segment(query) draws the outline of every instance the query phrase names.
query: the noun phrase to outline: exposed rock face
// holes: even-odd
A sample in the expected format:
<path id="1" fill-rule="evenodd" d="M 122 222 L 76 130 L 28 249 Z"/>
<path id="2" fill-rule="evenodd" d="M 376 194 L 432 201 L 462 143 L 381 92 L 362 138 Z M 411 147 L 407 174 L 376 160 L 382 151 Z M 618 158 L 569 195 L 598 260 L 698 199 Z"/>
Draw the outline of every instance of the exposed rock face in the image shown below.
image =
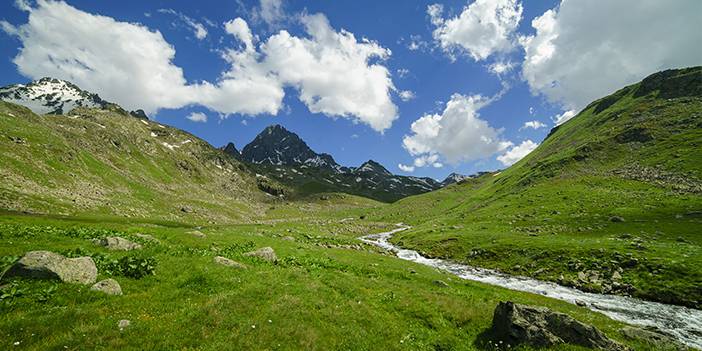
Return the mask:
<path id="1" fill-rule="evenodd" d="M 107 237 L 100 239 L 95 239 L 93 242 L 97 245 L 102 246 L 110 250 L 119 251 L 129 251 L 142 248 L 141 245 L 120 237 Z"/>
<path id="2" fill-rule="evenodd" d="M 99 291 L 109 295 L 122 295 L 121 287 L 117 281 L 113 279 L 105 279 L 94 284 L 90 289 L 94 291 Z"/>
<path id="3" fill-rule="evenodd" d="M 256 257 L 260 258 L 266 261 L 273 262 L 277 261 L 277 257 L 274 251 L 271 247 L 264 247 L 257 250 L 250 252 L 248 252 L 244 254 L 245 256 Z"/>
<path id="4" fill-rule="evenodd" d="M 230 267 L 242 269 L 246 269 L 247 268 L 245 265 L 222 256 L 216 256 L 213 261 L 218 264 Z"/>
<path id="5" fill-rule="evenodd" d="M 582 323 L 565 314 L 554 312 L 546 308 L 522 305 L 511 302 L 500 302 L 494 312 L 492 327 L 492 334 L 496 339 L 513 347 L 522 344 L 526 344 L 536 347 L 545 347 L 563 343 L 567 343 L 602 350 L 629 350 L 626 347 L 606 337 L 603 333 L 593 326 Z"/>
<path id="6" fill-rule="evenodd" d="M 229 142 L 226 146 L 220 148 L 222 151 L 238 160 L 241 160 L 242 158 L 241 152 L 239 151 L 233 143 Z"/>
<path id="7" fill-rule="evenodd" d="M 67 258 L 59 254 L 47 251 L 32 251 L 27 253 L 10 268 L 5 274 L 6 277 L 17 276 L 41 279 L 58 279 L 64 282 L 84 284 L 91 284 L 96 281 L 97 273 L 97 269 L 93 260 L 89 257 Z"/>

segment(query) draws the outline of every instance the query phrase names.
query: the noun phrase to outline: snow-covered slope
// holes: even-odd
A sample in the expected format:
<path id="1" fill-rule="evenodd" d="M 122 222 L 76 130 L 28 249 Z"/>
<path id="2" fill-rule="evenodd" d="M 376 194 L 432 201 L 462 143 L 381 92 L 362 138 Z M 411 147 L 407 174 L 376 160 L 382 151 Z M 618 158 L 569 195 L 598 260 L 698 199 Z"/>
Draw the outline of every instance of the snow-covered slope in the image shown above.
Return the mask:
<path id="1" fill-rule="evenodd" d="M 27 107 L 37 114 L 65 114 L 77 107 L 103 108 L 110 103 L 103 100 L 96 94 L 84 91 L 75 85 L 67 81 L 53 78 L 46 77 L 26 84 L 16 84 L 7 86 L 0 88 L 0 99 Z"/>

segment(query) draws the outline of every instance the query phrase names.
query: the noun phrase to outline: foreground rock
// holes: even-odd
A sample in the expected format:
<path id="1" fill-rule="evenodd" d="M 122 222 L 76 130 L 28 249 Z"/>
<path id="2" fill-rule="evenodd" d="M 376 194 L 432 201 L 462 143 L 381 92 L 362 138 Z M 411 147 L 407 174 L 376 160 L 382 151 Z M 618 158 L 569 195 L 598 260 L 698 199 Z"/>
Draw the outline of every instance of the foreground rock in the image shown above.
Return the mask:
<path id="1" fill-rule="evenodd" d="M 264 247 L 257 250 L 250 252 L 245 253 L 244 255 L 246 256 L 253 257 L 257 257 L 269 262 L 273 262 L 277 261 L 277 257 L 274 251 L 271 247 Z"/>
<path id="2" fill-rule="evenodd" d="M 40 279 L 57 279 L 65 282 L 83 284 L 87 285 L 95 283 L 97 276 L 97 269 L 93 260 L 89 257 L 67 258 L 59 254 L 47 251 L 32 251 L 27 253 L 21 258 L 5 273 L 5 277 L 17 276 Z"/>
<path id="3" fill-rule="evenodd" d="M 238 262 L 232 260 L 225 257 L 219 256 L 214 257 L 214 259 L 215 263 L 229 267 L 237 268 L 242 269 L 248 268 L 244 265 Z"/>
<path id="4" fill-rule="evenodd" d="M 152 242 L 156 243 L 160 243 L 160 241 L 151 235 L 148 234 L 136 233 L 134 235 L 142 239 Z"/>
<path id="5" fill-rule="evenodd" d="M 117 251 L 129 251 L 143 248 L 141 245 L 120 237 L 107 237 L 100 239 L 94 239 L 93 242 L 97 245 L 102 246 L 110 250 Z"/>
<path id="6" fill-rule="evenodd" d="M 610 339 L 595 327 L 580 322 L 565 314 L 554 312 L 546 308 L 522 305 L 511 302 L 500 302 L 494 312 L 491 334 L 495 339 L 513 347 L 523 344 L 539 347 L 546 347 L 558 344 L 567 343 L 602 350 L 629 350 L 626 347 Z"/>
<path id="7" fill-rule="evenodd" d="M 109 295 L 122 295 L 121 287 L 117 281 L 113 279 L 105 279 L 94 284 L 90 289 L 94 291 L 99 291 Z"/>
<path id="8" fill-rule="evenodd" d="M 196 230 L 188 232 L 188 234 L 192 235 L 199 238 L 205 238 L 206 236 L 206 235 L 198 230 Z"/>
<path id="9" fill-rule="evenodd" d="M 130 326 L 131 324 L 130 320 L 123 319 L 118 322 L 118 327 L 120 331 L 122 331 Z"/>

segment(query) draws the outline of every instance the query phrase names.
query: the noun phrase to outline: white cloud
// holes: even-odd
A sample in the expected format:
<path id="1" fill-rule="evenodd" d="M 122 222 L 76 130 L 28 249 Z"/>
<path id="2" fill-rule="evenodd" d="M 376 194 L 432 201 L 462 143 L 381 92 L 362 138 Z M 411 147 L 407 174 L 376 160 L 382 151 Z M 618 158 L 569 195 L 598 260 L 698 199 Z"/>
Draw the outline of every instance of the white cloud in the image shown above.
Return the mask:
<path id="1" fill-rule="evenodd" d="M 443 166 L 443 164 L 439 162 L 436 162 L 431 165 L 435 168 L 442 168 Z"/>
<path id="2" fill-rule="evenodd" d="M 557 126 L 562 124 L 574 117 L 577 114 L 575 110 L 568 110 L 559 115 L 553 117 L 552 119 L 553 121 Z"/>
<path id="3" fill-rule="evenodd" d="M 416 97 L 414 92 L 407 90 L 403 90 L 398 93 L 398 95 L 402 101 L 406 102 L 411 100 L 415 98 Z"/>
<path id="4" fill-rule="evenodd" d="M 469 96 L 454 94 L 441 114 L 426 114 L 411 124 L 412 135 L 405 135 L 403 139 L 403 147 L 412 155 L 420 159 L 437 155 L 441 156 L 451 163 L 485 158 L 502 151 L 512 144 L 502 139 L 500 130 L 495 129 L 489 125 L 487 121 L 481 119 L 477 111 L 489 104 L 492 100 L 479 95 Z"/>
<path id="5" fill-rule="evenodd" d="M 31 78 L 49 76 L 69 80 L 87 90 L 97 92 L 104 98 L 118 103 L 128 109 L 142 109 L 151 114 L 162 108 L 179 108 L 187 105 L 200 104 L 225 116 L 235 113 L 248 115 L 277 114 L 283 107 L 284 87 L 298 89 L 300 100 L 313 112 L 335 117 L 345 117 L 368 125 L 381 132 L 390 127 L 397 116 L 397 107 L 392 103 L 390 94 L 395 88 L 383 60 L 390 56 L 389 50 L 368 39 L 357 40 L 353 34 L 344 30 L 334 31 L 323 14 L 305 15 L 300 18 L 309 37 L 296 37 L 283 30 L 258 44 L 245 21 L 240 19 L 227 22 L 224 29 L 245 44 L 243 49 L 220 49 L 222 56 L 231 66 L 216 82 L 187 83 L 181 68 L 174 64 L 175 50 L 159 33 L 139 24 L 119 22 L 109 17 L 87 13 L 62 2 L 38 0 L 35 8 L 27 6 L 30 21 L 18 27 L 3 25 L 5 31 L 18 36 L 22 43 L 19 54 L 13 60 L 21 74 Z"/>
<path id="6" fill-rule="evenodd" d="M 286 17 L 284 12 L 282 0 L 260 0 L 260 6 L 254 9 L 252 14 L 253 20 L 258 21 L 260 20 L 266 23 L 269 27 L 273 28 L 277 28 L 282 20 Z"/>
<path id="7" fill-rule="evenodd" d="M 404 68 L 399 68 L 401 69 L 397 69 L 396 71 L 400 78 L 405 78 L 410 72 L 409 70 Z"/>
<path id="8" fill-rule="evenodd" d="M 11 36 L 14 36 L 18 35 L 18 30 L 15 26 L 4 20 L 0 20 L 0 29 L 7 34 Z"/>
<path id="9" fill-rule="evenodd" d="M 436 28 L 433 32 L 433 36 L 443 50 L 453 58 L 456 51 L 468 53 L 475 61 L 484 60 L 495 53 L 510 51 L 514 46 L 514 33 L 521 19 L 522 5 L 516 0 L 477 0 L 468 6 L 456 17 L 443 19 L 443 7 L 437 4 L 431 5 L 426 9 L 431 22 Z"/>
<path id="10" fill-rule="evenodd" d="M 509 61 L 505 62 L 500 61 L 492 63 L 488 66 L 488 70 L 492 73 L 498 76 L 509 72 L 515 67 L 515 63 Z"/>
<path id="11" fill-rule="evenodd" d="M 430 165 L 431 165 L 437 162 L 439 158 L 439 155 L 435 154 L 431 154 L 429 155 L 425 155 L 415 158 L 414 162 L 414 166 L 417 167 L 424 167 Z"/>
<path id="12" fill-rule="evenodd" d="M 207 122 L 208 119 L 206 114 L 205 114 L 201 112 L 192 112 L 192 113 L 185 117 L 189 120 L 195 122 Z"/>
<path id="13" fill-rule="evenodd" d="M 208 32 L 202 24 L 187 16 L 183 14 L 172 9 L 158 9 L 157 11 L 160 13 L 169 14 L 175 16 L 179 19 L 193 31 L 193 33 L 198 40 L 204 40 L 208 34 Z"/>
<path id="14" fill-rule="evenodd" d="M 530 128 L 535 130 L 546 127 L 546 124 L 542 123 L 543 122 L 536 120 L 532 120 L 534 121 L 529 121 L 525 122 L 523 126 L 519 129 L 521 130 Z"/>
<path id="15" fill-rule="evenodd" d="M 534 150 L 539 144 L 535 143 L 530 140 L 526 140 L 518 145 L 513 147 L 503 154 L 497 157 L 497 160 L 501 162 L 504 166 L 510 166 L 520 160 Z"/>
<path id="16" fill-rule="evenodd" d="M 651 0 L 589 0 L 585 1 L 562 1 L 559 6 L 534 19 L 531 24 L 536 30 L 536 35 L 522 38 L 521 42 L 526 53 L 523 65 L 523 74 L 533 92 L 544 94 L 550 101 L 561 104 L 567 110 L 579 110 L 592 101 L 627 85 L 638 81 L 650 74 L 663 69 L 702 65 L 702 55 L 699 47 L 702 42 L 702 32 L 699 28 L 702 1 L 694 0 L 665 1 Z"/>
<path id="17" fill-rule="evenodd" d="M 412 36 L 411 34 L 408 42 L 405 46 L 411 51 L 421 51 L 423 52 L 429 50 L 429 44 L 427 41 L 423 40 L 421 35 L 417 34 L 413 34 Z"/>
<path id="18" fill-rule="evenodd" d="M 398 164 L 398 168 L 402 171 L 412 173 L 410 172 L 414 172 L 415 168 L 416 167 L 402 164 Z"/>

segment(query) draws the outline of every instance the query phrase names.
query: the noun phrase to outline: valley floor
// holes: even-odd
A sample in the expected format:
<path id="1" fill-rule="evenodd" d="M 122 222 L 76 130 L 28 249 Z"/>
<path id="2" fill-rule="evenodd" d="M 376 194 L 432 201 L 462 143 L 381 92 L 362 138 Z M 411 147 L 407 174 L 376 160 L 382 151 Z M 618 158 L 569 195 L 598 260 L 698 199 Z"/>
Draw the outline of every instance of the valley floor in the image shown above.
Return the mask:
<path id="1" fill-rule="evenodd" d="M 392 224 L 358 219 L 361 211 L 351 210 L 330 214 L 294 217 L 282 207 L 277 214 L 288 214 L 288 220 L 262 220 L 253 224 L 202 227 L 180 224 L 56 218 L 7 214 L 0 217 L 0 259 L 2 271 L 26 251 L 49 250 L 69 256 L 91 256 L 97 262 L 99 279 L 111 277 L 120 283 L 124 296 L 109 296 L 80 285 L 17 278 L 3 279 L 0 327 L 0 349 L 196 349 L 215 350 L 232 349 L 271 350 L 304 349 L 393 350 L 487 350 L 496 348 L 486 343 L 484 335 L 490 326 L 494 309 L 498 302 L 507 300 L 546 307 L 566 313 L 585 323 L 593 324 L 609 336 L 641 351 L 658 348 L 626 340 L 619 331 L 623 324 L 583 308 L 545 297 L 463 280 L 422 265 L 401 260 L 373 246 L 360 243 L 358 236 L 387 230 Z M 117 235 L 143 244 L 142 250 L 123 252 L 109 251 L 92 243 L 91 238 Z M 244 252 L 267 246 L 273 247 L 278 257 L 277 264 L 245 256 Z M 113 268 L 122 257 L 133 257 L 135 262 L 148 262 L 144 267 L 121 271 Z M 247 270 L 214 264 L 214 256 L 223 256 L 244 264 Z M 582 350 L 565 344 L 553 350 Z M 118 322 L 125 319 L 131 321 L 129 327 L 119 328 Z M 142 239 L 136 233 L 152 235 L 157 241 Z M 140 269 L 148 273 L 153 272 L 137 279 Z"/>

